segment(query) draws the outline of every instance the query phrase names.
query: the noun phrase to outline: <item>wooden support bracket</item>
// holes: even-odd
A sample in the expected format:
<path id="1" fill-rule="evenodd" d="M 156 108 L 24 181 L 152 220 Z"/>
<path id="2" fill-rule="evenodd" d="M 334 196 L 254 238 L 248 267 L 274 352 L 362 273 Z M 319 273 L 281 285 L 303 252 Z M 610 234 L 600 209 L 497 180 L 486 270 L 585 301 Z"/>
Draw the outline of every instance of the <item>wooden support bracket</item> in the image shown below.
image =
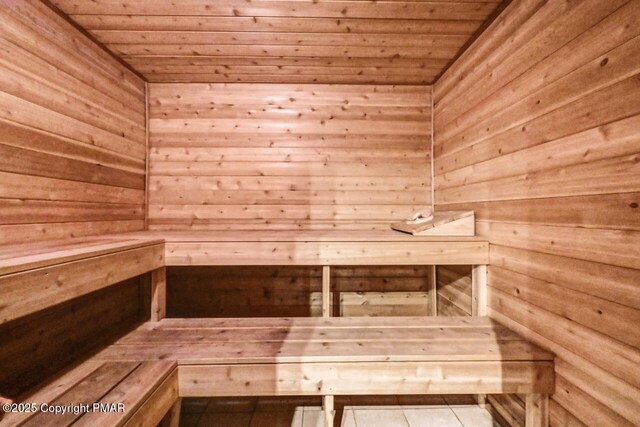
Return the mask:
<path id="1" fill-rule="evenodd" d="M 151 272 L 151 321 L 159 321 L 166 317 L 166 267 L 161 267 Z"/>
<path id="2" fill-rule="evenodd" d="M 334 423 L 335 414 L 334 401 L 334 396 L 330 395 L 324 395 L 323 398 L 324 425 L 326 427 L 333 427 Z"/>
<path id="3" fill-rule="evenodd" d="M 487 316 L 487 265 L 474 265 L 472 271 L 472 316 Z"/>
<path id="4" fill-rule="evenodd" d="M 526 427 L 548 427 L 549 423 L 548 394 L 527 394 L 525 401 L 525 409 L 526 413 L 525 424 Z"/>
<path id="5" fill-rule="evenodd" d="M 323 266 L 322 269 L 322 317 L 332 317 L 332 301 L 331 297 L 330 280 L 330 266 Z"/>
<path id="6" fill-rule="evenodd" d="M 169 411 L 158 425 L 158 427 L 178 427 L 179 425 L 182 399 L 178 398 Z"/>
<path id="7" fill-rule="evenodd" d="M 430 300 L 430 307 L 431 313 L 430 311 L 431 316 L 438 316 L 437 299 L 437 266 L 433 265 L 431 269 L 431 286 L 429 298 Z"/>

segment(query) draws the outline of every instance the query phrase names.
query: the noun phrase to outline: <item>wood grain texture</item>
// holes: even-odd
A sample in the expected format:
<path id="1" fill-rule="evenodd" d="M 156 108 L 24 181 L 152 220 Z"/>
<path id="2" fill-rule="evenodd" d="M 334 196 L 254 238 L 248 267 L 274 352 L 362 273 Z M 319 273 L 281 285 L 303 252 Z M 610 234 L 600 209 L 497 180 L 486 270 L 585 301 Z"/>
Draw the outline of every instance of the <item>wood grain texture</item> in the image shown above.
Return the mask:
<path id="1" fill-rule="evenodd" d="M 437 305 L 437 314 L 442 316 L 455 315 L 472 316 L 472 267 L 469 265 L 452 265 L 442 266 L 436 266 L 436 276 L 438 304 Z"/>
<path id="2" fill-rule="evenodd" d="M 415 208 L 430 204 L 430 93 L 427 86 L 267 85 L 236 84 L 150 84 L 150 192 L 149 219 L 150 229 L 202 230 L 211 229 L 364 229 L 387 228 L 391 219 L 404 217 Z"/>
<path id="3" fill-rule="evenodd" d="M 207 2 L 203 0 L 179 3 L 167 1 L 107 0 L 80 2 L 69 0 L 54 0 L 53 3 L 141 73 L 151 82 L 258 83 L 426 84 L 430 85 L 501 4 L 501 0 L 428 1 L 318 0 L 256 0 L 249 2 L 234 0 Z"/>
<path id="4" fill-rule="evenodd" d="M 144 88 L 143 81 L 40 1 L 16 1 L 3 0 L 0 5 L 0 98 L 0 244 L 10 244 L 36 240 L 58 239 L 111 232 L 139 230 L 143 228 L 144 208 L 145 153 Z"/>
<path id="5" fill-rule="evenodd" d="M 551 425 L 638 425 L 637 400 L 640 393 L 640 381 L 633 367 L 640 359 L 640 342 L 628 325 L 637 323 L 640 315 L 640 267 L 637 241 L 640 229 L 638 140 L 640 136 L 640 65 L 638 61 L 640 2 L 634 1 L 537 2 L 514 1 L 435 85 L 435 179 L 436 205 L 441 209 L 475 209 L 478 234 L 492 242 L 489 271 L 489 314 L 558 355 L 558 382 L 549 407 Z M 524 425 L 524 413 L 517 399 L 495 398 L 497 411 L 513 425 Z"/>
<path id="6" fill-rule="evenodd" d="M 220 267 L 169 267 L 168 272 L 168 311 L 170 317 L 255 317 L 259 316 L 282 317 L 319 316 L 321 311 L 322 268 L 318 266 Z M 417 266 L 361 266 L 357 267 L 331 267 L 332 311 L 336 316 L 340 314 L 339 304 L 345 304 L 340 299 L 343 294 L 360 295 L 375 293 L 380 304 L 359 308 L 362 314 L 380 314 L 410 315 L 427 303 L 419 296 L 429 291 L 430 268 Z M 395 294 L 418 296 L 414 304 L 406 304 L 392 308 L 395 299 L 387 303 L 384 296 Z M 353 304 L 361 306 L 362 301 L 351 300 Z"/>
<path id="7" fill-rule="evenodd" d="M 106 405 L 125 405 L 120 410 L 55 413 L 46 411 L 39 411 L 8 414 L 5 421 L 7 425 L 24 426 L 91 426 L 99 425 L 148 427 L 157 425 L 178 398 L 178 373 L 175 361 L 154 361 L 100 362 L 91 358 L 62 372 L 40 387 L 24 394 L 21 398 L 20 402 L 38 402 L 37 404 L 47 404 L 51 407 L 82 404 L 91 407 L 95 404 Z"/>
<path id="8" fill-rule="evenodd" d="M 102 360 L 177 360 L 180 365 L 211 364 L 297 363 L 346 362 L 377 362 L 428 361 L 443 362 L 516 361 L 525 362 L 538 361 L 553 362 L 554 356 L 527 341 L 507 328 L 485 317 L 397 317 L 370 317 L 339 317 L 329 318 L 315 317 L 311 318 L 288 318 L 252 319 L 248 318 L 206 319 L 168 319 L 144 324 L 95 356 Z"/>
<path id="9" fill-rule="evenodd" d="M 497 393 L 550 393 L 554 387 L 553 355 L 539 349 L 505 327 L 486 317 L 430 317 L 318 318 L 288 318 L 164 319 L 158 322 L 144 324 L 97 355 L 98 360 L 112 361 L 129 360 L 176 360 L 179 366 L 180 396 L 241 395 L 427 394 L 476 392 Z"/>
<path id="10" fill-rule="evenodd" d="M 164 245 L 150 245 L 134 249 L 124 250 L 112 253 L 75 260 L 40 268 L 28 270 L 0 276 L 0 293 L 2 300 L 0 307 L 0 324 L 2 324 L 39 311 L 60 303 L 88 294 L 164 266 Z"/>
<path id="11" fill-rule="evenodd" d="M 0 328 L 3 337 L 3 344 L 0 350 L 0 361 L 5 368 L 0 372 L 0 395 L 15 398 L 65 367 L 80 360 L 130 330 L 143 319 L 140 298 L 142 290 L 140 278 L 134 278 L 101 290 L 55 306 L 26 317 L 4 324 Z"/>

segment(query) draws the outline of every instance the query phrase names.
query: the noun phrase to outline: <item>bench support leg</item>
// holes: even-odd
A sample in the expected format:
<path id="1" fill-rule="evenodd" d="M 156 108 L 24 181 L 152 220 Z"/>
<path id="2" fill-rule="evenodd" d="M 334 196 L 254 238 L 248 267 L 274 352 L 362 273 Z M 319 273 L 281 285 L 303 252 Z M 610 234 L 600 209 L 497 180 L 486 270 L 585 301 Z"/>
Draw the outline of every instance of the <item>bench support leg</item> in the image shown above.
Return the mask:
<path id="1" fill-rule="evenodd" d="M 180 418 L 181 406 L 181 398 L 178 398 L 177 400 L 159 424 L 158 427 L 178 427 Z"/>
<path id="2" fill-rule="evenodd" d="M 335 412 L 334 405 L 334 396 L 325 395 L 323 398 L 324 425 L 326 427 L 333 427 L 334 423 Z"/>
<path id="3" fill-rule="evenodd" d="M 527 394 L 525 404 L 526 418 L 525 427 L 548 427 L 548 420 L 549 416 L 548 409 L 548 394 Z"/>
<path id="4" fill-rule="evenodd" d="M 487 316 L 487 265 L 475 265 L 472 270 L 472 316 Z"/>
<path id="5" fill-rule="evenodd" d="M 162 267 L 151 272 L 151 321 L 159 321 L 166 317 L 166 267 Z"/>
<path id="6" fill-rule="evenodd" d="M 484 409 L 486 409 L 487 405 L 487 395 L 485 394 L 477 394 L 476 396 L 477 398 L 478 406 Z"/>
<path id="7" fill-rule="evenodd" d="M 430 302 L 430 312 L 431 316 L 438 316 L 437 299 L 437 265 L 432 265 L 431 268 L 431 287 L 429 296 Z"/>
<path id="8" fill-rule="evenodd" d="M 330 284 L 330 266 L 323 266 L 322 269 L 322 317 L 331 317 L 332 313 L 331 312 L 332 304 Z"/>

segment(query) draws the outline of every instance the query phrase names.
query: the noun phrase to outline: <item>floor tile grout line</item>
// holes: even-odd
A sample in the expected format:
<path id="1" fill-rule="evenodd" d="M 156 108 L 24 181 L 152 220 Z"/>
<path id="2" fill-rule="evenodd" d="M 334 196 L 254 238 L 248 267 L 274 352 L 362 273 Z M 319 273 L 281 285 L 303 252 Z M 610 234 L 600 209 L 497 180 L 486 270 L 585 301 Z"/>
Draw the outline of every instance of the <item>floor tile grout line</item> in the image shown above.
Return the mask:
<path id="1" fill-rule="evenodd" d="M 466 427 L 465 425 L 459 417 L 455 410 L 449 405 L 449 408 L 454 415 L 456 419 L 457 419 L 459 423 L 462 427 Z"/>
<path id="2" fill-rule="evenodd" d="M 404 408 L 400 407 L 400 409 L 404 419 L 405 419 L 406 425 L 408 427 L 412 427 L 405 413 Z"/>

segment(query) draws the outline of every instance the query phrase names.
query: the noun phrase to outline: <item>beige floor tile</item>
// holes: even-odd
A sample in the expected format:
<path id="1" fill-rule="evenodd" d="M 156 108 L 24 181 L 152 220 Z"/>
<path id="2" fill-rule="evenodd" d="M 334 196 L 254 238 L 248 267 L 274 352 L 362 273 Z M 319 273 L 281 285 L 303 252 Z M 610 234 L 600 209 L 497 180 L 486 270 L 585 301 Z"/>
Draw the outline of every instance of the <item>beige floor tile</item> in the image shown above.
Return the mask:
<path id="1" fill-rule="evenodd" d="M 354 411 L 350 409 L 345 409 L 342 414 L 342 417 L 340 425 L 342 427 L 357 427 L 355 419 Z M 307 426 L 302 426 L 305 427 Z"/>
<path id="2" fill-rule="evenodd" d="M 357 427 L 408 427 L 408 423 L 402 410 L 398 409 L 394 410 L 378 409 L 354 409 L 355 420 Z"/>
<path id="3" fill-rule="evenodd" d="M 251 420 L 250 427 L 302 427 L 303 409 L 299 407 L 299 409 L 287 411 L 282 411 L 254 412 Z"/>
<path id="4" fill-rule="evenodd" d="M 315 407 L 311 408 L 305 407 L 304 410 L 302 427 L 324 427 L 324 413 L 322 409 L 318 409 Z"/>
<path id="5" fill-rule="evenodd" d="M 404 413 L 410 427 L 463 427 L 451 409 L 447 407 L 440 407 L 436 408 L 410 409 L 404 409 Z"/>
<path id="6" fill-rule="evenodd" d="M 454 406 L 452 409 L 458 419 L 460 420 L 464 427 L 500 427 L 498 423 L 494 421 L 490 413 L 486 410 L 477 406 Z"/>
<path id="7" fill-rule="evenodd" d="M 206 409 L 206 412 L 211 413 L 226 413 L 249 412 L 253 412 L 256 406 L 257 398 L 253 397 L 228 397 L 223 398 L 211 398 L 209 404 Z"/>
<path id="8" fill-rule="evenodd" d="M 422 407 L 426 406 L 431 407 L 448 407 L 447 403 L 441 395 L 401 395 L 397 397 L 399 403 L 403 408 L 412 407 Z"/>
<path id="9" fill-rule="evenodd" d="M 201 417 L 196 427 L 249 427 L 252 417 L 252 413 L 204 413 Z"/>

